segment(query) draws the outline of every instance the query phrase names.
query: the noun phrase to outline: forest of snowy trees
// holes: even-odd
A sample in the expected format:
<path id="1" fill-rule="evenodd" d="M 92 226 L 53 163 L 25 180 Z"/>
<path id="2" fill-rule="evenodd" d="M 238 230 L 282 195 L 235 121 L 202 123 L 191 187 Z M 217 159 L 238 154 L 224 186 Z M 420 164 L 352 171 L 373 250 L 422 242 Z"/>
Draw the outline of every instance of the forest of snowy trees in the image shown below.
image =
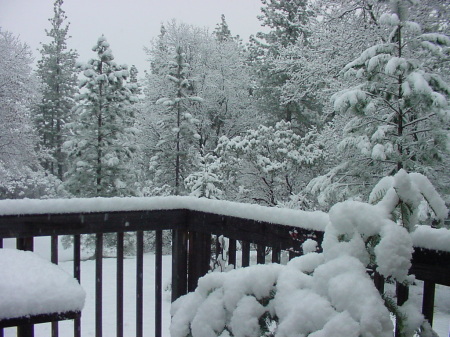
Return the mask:
<path id="1" fill-rule="evenodd" d="M 238 37 L 222 15 L 214 31 L 174 21 L 161 24 L 160 34 L 144 47 L 150 61 L 147 69 L 138 69 L 114 58 L 114 46 L 109 44 L 106 36 L 92 36 L 92 60 L 80 60 L 76 51 L 68 48 L 70 26 L 64 11 L 63 0 L 56 0 L 46 33 L 48 42 L 43 44 L 34 70 L 30 48 L 12 32 L 0 29 L 0 198 L 47 198 L 188 195 L 310 210 L 319 209 L 328 210 L 331 205 L 349 198 L 366 201 L 376 182 L 403 169 L 427 176 L 448 203 L 450 155 L 448 96 L 450 92 L 450 3 L 444 1 L 318 0 L 262 0 L 260 20 L 265 32 L 255 32 L 247 44 Z"/>

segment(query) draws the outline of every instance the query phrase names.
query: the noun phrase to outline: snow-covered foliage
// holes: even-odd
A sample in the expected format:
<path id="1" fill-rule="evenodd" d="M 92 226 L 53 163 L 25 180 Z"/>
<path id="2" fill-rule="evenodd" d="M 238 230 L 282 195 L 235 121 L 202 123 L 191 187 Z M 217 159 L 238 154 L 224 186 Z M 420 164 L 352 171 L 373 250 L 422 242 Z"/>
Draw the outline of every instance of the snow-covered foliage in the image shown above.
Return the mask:
<path id="1" fill-rule="evenodd" d="M 383 42 L 368 48 L 357 58 L 345 66 L 342 72 L 345 79 L 357 81 L 357 85 L 339 92 L 332 97 L 335 111 L 342 115 L 353 115 L 343 128 L 343 137 L 336 149 L 349 164 L 333 168 L 327 176 L 329 184 L 324 184 L 324 177 L 318 177 L 311 182 L 310 189 L 320 194 L 334 188 L 339 188 L 347 182 L 348 187 L 366 185 L 371 188 L 377 178 L 393 174 L 401 168 L 425 174 L 431 178 L 439 188 L 445 188 L 437 177 L 446 169 L 441 168 L 448 160 L 448 126 L 449 118 L 448 98 L 450 87 L 439 73 L 439 64 L 450 45 L 449 38 L 441 34 L 422 34 L 419 26 L 405 18 L 406 3 L 397 1 L 393 8 L 400 11 L 382 15 L 380 21 L 386 32 Z"/>
<path id="2" fill-rule="evenodd" d="M 292 260 L 285 266 L 276 264 L 251 266 L 222 273 L 213 272 L 200 279 L 196 290 L 178 299 L 172 306 L 172 316 L 171 335 L 177 337 L 191 336 L 195 337 L 218 336 L 314 336 L 371 337 L 392 336 L 393 325 L 390 316 L 390 309 L 395 314 L 404 313 L 396 318 L 402 321 L 402 336 L 412 336 L 419 330 L 425 335 L 431 331 L 418 308 L 407 302 L 398 308 L 388 294 L 380 295 L 366 271 L 367 266 L 376 266 L 377 272 L 389 279 L 402 283 L 412 282 L 415 278 L 408 274 L 411 264 L 413 242 L 407 230 L 392 220 L 391 214 L 399 201 L 387 196 L 375 205 L 354 201 L 348 201 L 334 205 L 329 213 L 329 222 L 325 230 L 322 253 L 314 252 L 315 244 L 308 243 L 311 252 Z M 412 192 L 406 187 L 407 173 L 401 170 L 394 178 L 399 195 Z M 423 184 L 422 176 L 412 175 L 409 179 L 422 181 L 417 185 L 430 186 Z M 440 197 L 435 197 L 431 203 L 439 209 Z"/>
<path id="3" fill-rule="evenodd" d="M 425 221 L 429 218 L 437 220 L 441 223 L 448 217 L 448 210 L 444 202 L 428 179 L 424 175 L 417 173 L 408 173 L 402 169 L 394 176 L 390 176 L 382 178 L 379 183 L 375 186 L 369 197 L 369 202 L 382 204 L 388 209 L 395 219 L 401 222 L 404 227 L 410 232 L 414 231 L 420 220 Z"/>
<path id="4" fill-rule="evenodd" d="M 289 122 L 282 121 L 271 127 L 261 125 L 256 129 L 247 131 L 244 135 L 229 139 L 225 137 L 221 137 L 217 150 L 234 174 L 236 181 L 235 185 L 242 186 L 250 192 L 247 198 L 251 201 L 274 206 L 283 201 L 288 201 L 290 197 L 299 192 L 315 165 L 323 159 L 323 153 L 322 144 L 317 139 L 317 131 L 313 128 L 303 138 L 294 132 Z"/>
<path id="5" fill-rule="evenodd" d="M 174 165 L 178 151 L 180 159 L 179 182 L 179 191 L 182 195 L 191 191 L 183 189 L 182 182 L 190 175 L 203 170 L 196 157 L 212 152 L 216 147 L 219 138 L 224 135 L 230 137 L 240 134 L 251 127 L 254 123 L 256 112 L 250 109 L 251 98 L 249 92 L 251 86 L 250 71 L 245 62 L 245 52 L 238 40 L 230 37 L 219 37 L 203 29 L 173 21 L 163 25 L 159 37 L 147 51 L 151 61 L 151 73 L 147 74 L 146 105 L 145 111 L 139 116 L 144 134 L 148 136 L 142 145 L 145 150 L 143 161 L 145 166 L 150 161 L 150 169 L 147 176 L 149 180 L 153 180 L 157 190 L 166 185 L 175 190 Z M 176 70 L 178 50 L 183 57 L 179 75 Z M 176 139 L 179 135 L 180 151 L 176 150 Z"/>
<path id="6" fill-rule="evenodd" d="M 225 179 L 223 172 L 226 165 L 218 158 L 212 154 L 207 154 L 198 156 L 198 171 L 192 173 L 185 179 L 184 183 L 186 188 L 190 192 L 190 196 L 203 197 L 210 199 L 222 199 Z"/>
<path id="7" fill-rule="evenodd" d="M 57 196 L 57 193 L 51 193 L 50 190 L 55 191 L 58 184 L 57 180 L 50 176 L 46 180 L 46 175 L 38 160 L 45 154 L 36 150 L 38 140 L 37 133 L 32 121 L 31 114 L 32 106 L 38 102 L 39 98 L 38 91 L 39 87 L 38 82 L 31 72 L 32 58 L 30 48 L 11 33 L 0 29 L 0 198 L 13 198 L 34 197 Z M 52 187 L 52 181 L 56 183 Z"/>

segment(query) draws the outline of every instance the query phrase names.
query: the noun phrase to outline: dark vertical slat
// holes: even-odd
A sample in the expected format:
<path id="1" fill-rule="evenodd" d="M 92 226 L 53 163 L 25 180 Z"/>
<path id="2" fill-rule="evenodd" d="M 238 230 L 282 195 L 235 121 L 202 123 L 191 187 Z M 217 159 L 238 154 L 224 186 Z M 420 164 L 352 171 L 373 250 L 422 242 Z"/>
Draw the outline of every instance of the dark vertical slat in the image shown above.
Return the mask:
<path id="1" fill-rule="evenodd" d="M 403 305 L 408 299 L 409 295 L 409 287 L 397 282 L 396 284 L 396 288 L 397 304 L 399 306 Z M 401 337 L 400 332 L 398 321 L 396 322 L 395 333 L 395 337 Z"/>
<path id="2" fill-rule="evenodd" d="M 32 324 L 25 324 L 27 325 L 22 325 L 17 327 L 17 337 L 34 337 L 34 325 Z"/>
<path id="3" fill-rule="evenodd" d="M 187 270 L 188 280 L 187 291 L 194 291 L 196 286 L 196 280 L 198 279 L 199 269 L 199 251 L 198 238 L 199 234 L 191 230 L 188 234 L 188 266 Z"/>
<path id="4" fill-rule="evenodd" d="M 3 240 L 4 239 L 0 238 L 0 248 L 3 248 Z M 1 334 L 0 337 L 2 337 Z"/>
<path id="5" fill-rule="evenodd" d="M 215 235 L 215 259 L 218 260 L 220 255 L 222 254 L 222 249 L 219 238 L 220 237 L 219 235 Z"/>
<path id="6" fill-rule="evenodd" d="M 124 233 L 120 231 L 117 235 L 117 261 L 116 268 L 117 266 L 116 273 L 116 333 L 117 337 L 123 337 L 123 292 L 124 288 L 123 284 L 124 256 Z"/>
<path id="7" fill-rule="evenodd" d="M 242 241 L 241 245 L 242 249 L 242 267 L 246 267 L 250 265 L 250 243 L 245 241 Z"/>
<path id="8" fill-rule="evenodd" d="M 257 264 L 265 264 L 265 251 L 266 247 L 264 245 L 258 244 L 257 247 Z"/>
<path id="9" fill-rule="evenodd" d="M 375 271 L 374 272 L 373 278 L 375 286 L 378 290 L 381 293 L 379 294 L 384 294 L 385 279 L 384 278 L 382 275 Z"/>
<path id="10" fill-rule="evenodd" d="M 201 277 L 205 275 L 209 272 L 210 268 L 211 256 L 211 242 L 212 244 L 211 238 L 212 240 L 211 234 L 207 233 L 203 234 L 202 235 L 202 252 L 203 250 L 202 257 L 202 268 L 201 268 L 199 277 Z"/>
<path id="11" fill-rule="evenodd" d="M 81 283 L 81 268 L 80 270 L 81 265 L 80 260 L 81 262 L 81 236 L 79 235 L 74 235 L 73 239 L 74 259 L 73 265 L 74 271 L 74 278 L 78 280 L 79 283 Z M 74 337 L 81 337 L 81 318 L 76 318 L 74 321 Z"/>
<path id="12" fill-rule="evenodd" d="M 272 263 L 280 263 L 281 259 L 281 250 L 279 245 L 274 245 L 272 248 Z"/>
<path id="13" fill-rule="evenodd" d="M 24 238 L 17 238 L 16 243 L 16 247 L 20 250 L 33 251 L 34 243 L 33 237 L 28 237 Z M 34 337 L 34 325 L 32 324 L 23 324 L 25 325 L 18 326 L 17 329 L 17 336 L 20 337 Z"/>
<path id="14" fill-rule="evenodd" d="M 433 323 L 434 310 L 435 292 L 435 283 L 430 281 L 424 281 L 422 309 L 422 312 L 424 316 L 432 326 Z"/>
<path id="15" fill-rule="evenodd" d="M 155 233 L 155 337 L 162 337 L 162 231 L 158 229 Z"/>
<path id="16" fill-rule="evenodd" d="M 296 257 L 298 256 L 297 252 L 296 252 L 293 250 L 289 250 L 289 260 L 291 260 Z"/>
<path id="17" fill-rule="evenodd" d="M 56 235 L 52 235 L 51 238 L 51 262 L 55 264 L 58 264 L 58 236 Z M 52 322 L 51 325 L 51 333 L 52 337 L 58 337 L 59 335 L 59 326 L 58 322 Z"/>
<path id="18" fill-rule="evenodd" d="M 137 240 L 136 273 L 136 337 L 143 337 L 143 231 L 137 231 L 136 236 L 137 234 Z"/>
<path id="19" fill-rule="evenodd" d="M 96 233 L 96 271 L 95 290 L 95 319 L 96 333 L 96 337 L 102 337 L 102 312 L 103 314 L 102 305 L 102 295 L 103 263 L 103 233 Z"/>
<path id="20" fill-rule="evenodd" d="M 171 298 L 172 302 L 181 296 L 187 294 L 187 236 L 188 234 L 186 229 L 178 229 L 172 231 L 172 296 Z"/>
<path id="21" fill-rule="evenodd" d="M 27 237 L 25 238 L 17 238 L 16 241 L 16 248 L 20 250 L 33 251 L 34 245 L 34 238 L 32 237 Z"/>
<path id="22" fill-rule="evenodd" d="M 232 239 L 229 239 L 228 260 L 229 265 L 233 265 L 235 269 L 236 267 L 236 240 Z"/>

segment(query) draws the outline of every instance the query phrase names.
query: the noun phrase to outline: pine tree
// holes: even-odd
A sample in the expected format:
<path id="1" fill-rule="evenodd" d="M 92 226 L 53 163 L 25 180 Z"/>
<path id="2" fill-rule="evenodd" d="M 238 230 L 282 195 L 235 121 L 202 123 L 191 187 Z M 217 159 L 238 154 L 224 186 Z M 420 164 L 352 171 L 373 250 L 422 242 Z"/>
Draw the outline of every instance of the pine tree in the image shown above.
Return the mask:
<path id="1" fill-rule="evenodd" d="M 339 145 L 339 149 L 348 160 L 325 175 L 316 179 L 309 185 L 312 190 L 328 193 L 332 188 L 367 185 L 369 188 L 377 178 L 392 175 L 401 169 L 422 173 L 432 177 L 434 172 L 448 155 L 447 141 L 449 116 L 448 111 L 448 98 L 450 87 L 439 74 L 431 72 L 430 64 L 441 59 L 450 45 L 450 38 L 442 34 L 432 33 L 422 34 L 419 25 L 408 20 L 407 4 L 400 1 L 392 1 L 393 13 L 383 15 L 379 21 L 386 29 L 385 42 L 373 46 L 364 51 L 359 57 L 344 68 L 343 73 L 359 82 L 357 86 L 334 95 L 334 106 L 336 111 L 342 114 L 349 113 L 353 116 L 343 129 L 345 137 Z"/>
<path id="2" fill-rule="evenodd" d="M 259 108 L 277 121 L 282 120 L 294 123 L 304 131 L 309 127 L 304 125 L 303 107 L 295 101 L 285 102 L 281 102 L 281 87 L 289 80 L 290 76 L 289 72 L 274 71 L 274 62 L 279 55 L 279 51 L 295 43 L 300 43 L 307 44 L 309 34 L 309 30 L 308 26 L 312 12 L 309 8 L 306 0 L 263 0 L 262 14 L 258 18 L 262 23 L 262 25 L 272 29 L 267 33 L 259 32 L 256 38 L 252 36 L 250 42 L 251 60 L 255 68 L 258 80 L 258 85 L 255 93 L 258 98 L 259 104 Z"/>
<path id="3" fill-rule="evenodd" d="M 188 151 L 194 137 L 198 137 L 194 127 L 196 120 L 188 111 L 191 104 L 200 104 L 203 100 L 199 97 L 192 95 L 193 81 L 187 78 L 190 66 L 186 61 L 186 55 L 183 50 L 179 45 L 176 49 L 174 59 L 169 62 L 168 73 L 166 77 L 171 84 L 171 89 L 166 97 L 161 97 L 156 103 L 166 107 L 168 114 L 166 119 L 162 122 L 161 126 L 165 127 L 169 134 L 164 134 L 160 141 L 160 145 L 165 145 L 161 149 L 164 156 L 173 162 L 173 194 L 180 195 L 182 186 L 182 177 L 186 171 L 186 167 L 188 160 Z M 170 133 L 174 134 L 175 137 L 171 137 Z M 166 128 L 171 128 L 171 132 Z"/>
<path id="4" fill-rule="evenodd" d="M 40 139 L 40 145 L 44 151 L 48 152 L 48 157 L 44 159 L 43 166 L 52 174 L 56 175 L 59 179 L 63 180 L 63 174 L 66 168 L 66 160 L 65 155 L 62 150 L 62 145 L 66 139 L 67 133 L 65 126 L 70 121 L 72 110 L 74 106 L 74 97 L 77 91 L 76 83 L 77 77 L 75 66 L 77 55 L 75 51 L 67 49 L 67 44 L 69 24 L 65 24 L 67 17 L 62 7 L 64 0 L 56 0 L 54 4 L 54 17 L 49 20 L 51 24 L 51 30 L 46 30 L 47 36 L 52 39 L 50 43 L 42 45 L 41 53 L 42 57 L 38 64 L 37 74 L 44 85 L 43 87 L 42 100 L 35 110 L 35 119 L 39 133 Z"/>
<path id="5" fill-rule="evenodd" d="M 231 34 L 231 32 L 226 21 L 225 16 L 223 13 L 221 16 L 221 21 L 218 25 L 217 23 L 214 33 L 216 36 L 217 40 L 221 42 L 229 40 L 233 38 Z"/>
<path id="6" fill-rule="evenodd" d="M 101 36 L 92 50 L 98 54 L 98 59 L 92 59 L 86 64 L 79 65 L 85 77 L 79 82 L 83 93 L 78 96 L 78 104 L 76 110 L 76 120 L 69 125 L 73 134 L 64 145 L 70 160 L 70 169 L 67 175 L 66 184 L 72 193 L 79 196 L 125 196 L 133 193 L 130 182 L 134 179 L 134 171 L 129 169 L 128 165 L 136 149 L 134 139 L 135 132 L 134 123 L 134 118 L 130 105 L 135 102 L 136 98 L 132 91 L 135 86 L 129 87 L 127 81 L 129 73 L 126 65 L 119 65 L 114 62 L 114 58 L 106 38 Z"/>

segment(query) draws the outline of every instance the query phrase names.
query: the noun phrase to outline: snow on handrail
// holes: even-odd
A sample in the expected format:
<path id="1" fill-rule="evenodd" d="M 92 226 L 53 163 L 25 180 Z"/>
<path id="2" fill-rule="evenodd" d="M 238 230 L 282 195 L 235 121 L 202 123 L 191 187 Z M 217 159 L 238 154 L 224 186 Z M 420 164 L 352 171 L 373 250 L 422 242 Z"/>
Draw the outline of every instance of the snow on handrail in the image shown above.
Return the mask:
<path id="1" fill-rule="evenodd" d="M 227 201 L 192 197 L 170 196 L 168 197 L 142 197 L 84 198 L 62 199 L 46 199 L 42 200 L 34 199 L 0 200 L 0 216 L 43 214 L 87 213 L 102 212 L 135 211 L 185 209 L 266 222 L 314 230 L 324 231 L 329 221 L 328 214 L 320 211 L 309 212 L 305 211 L 271 207 Z"/>

